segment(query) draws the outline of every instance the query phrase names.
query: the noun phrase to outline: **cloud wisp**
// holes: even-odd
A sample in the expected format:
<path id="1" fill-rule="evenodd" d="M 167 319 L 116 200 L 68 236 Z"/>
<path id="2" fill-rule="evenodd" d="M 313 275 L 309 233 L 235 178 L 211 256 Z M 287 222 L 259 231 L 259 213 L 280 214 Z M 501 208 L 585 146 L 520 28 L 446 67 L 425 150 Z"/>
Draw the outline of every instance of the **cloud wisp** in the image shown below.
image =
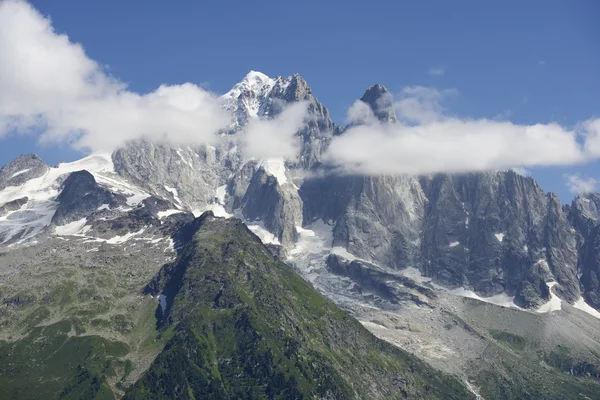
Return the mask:
<path id="1" fill-rule="evenodd" d="M 28 3 L 20 0 L 0 0 L 0 105 L 0 137 L 12 132 L 39 134 L 42 142 L 55 141 L 68 142 L 72 147 L 91 151 L 112 150 L 131 140 L 143 139 L 180 145 L 213 144 L 221 139 L 215 132 L 230 127 L 231 117 L 222 107 L 218 97 L 195 84 L 163 85 L 150 93 L 140 94 L 128 89 L 126 85 L 105 72 L 101 65 L 87 56 L 81 45 L 71 42 L 67 36 L 54 31 L 50 19 L 43 16 Z M 247 134 L 249 153 L 257 153 L 254 140 L 268 139 L 272 150 L 280 149 L 288 157 L 295 146 L 289 138 L 296 132 L 303 108 L 299 106 L 288 112 L 285 111 L 273 121 L 252 123 Z M 273 133 L 274 129 L 286 131 L 278 139 Z"/>
<path id="2" fill-rule="evenodd" d="M 597 187 L 597 180 L 593 178 L 589 177 L 583 177 L 578 174 L 564 174 L 565 184 L 566 184 L 570 192 L 576 195 L 581 194 L 595 192 Z"/>
<path id="3" fill-rule="evenodd" d="M 164 85 L 149 94 L 139 94 L 127 89 L 126 85 L 107 74 L 100 65 L 86 55 L 81 45 L 72 43 L 67 36 L 54 31 L 50 21 L 24 1 L 7 0 L 0 3 L 0 110 L 0 135 L 13 131 L 43 131 L 41 141 L 69 141 L 73 147 L 94 150 L 106 150 L 115 148 L 126 141 L 143 137 L 152 140 L 166 140 L 182 144 L 190 144 L 202 142 L 215 142 L 214 132 L 226 126 L 230 117 L 221 109 L 215 96 L 194 84 Z"/>
<path id="4" fill-rule="evenodd" d="M 426 72 L 430 75 L 435 76 L 441 76 L 445 75 L 446 69 L 445 67 L 432 67 Z"/>
<path id="5" fill-rule="evenodd" d="M 512 169 L 516 166 L 523 167 L 573 165 L 591 161 L 600 157 L 600 119 L 589 120 L 572 129 L 568 129 L 555 123 L 527 125 L 521 125 L 506 121 L 464 118 L 447 115 L 442 104 L 444 98 L 458 94 L 455 90 L 440 91 L 435 89 L 417 86 L 405 88 L 394 105 L 399 122 L 393 124 L 377 122 L 362 105 L 354 104 L 349 113 L 349 119 L 361 120 L 364 124 L 351 126 L 343 135 L 333 138 L 324 158 L 341 173 L 356 173 L 373 175 L 384 174 L 427 174 L 441 172 L 459 172 Z"/>
<path id="6" fill-rule="evenodd" d="M 231 116 L 223 109 L 217 96 L 194 84 L 164 85 L 149 93 L 137 93 L 107 73 L 100 64 L 88 57 L 81 45 L 71 42 L 66 35 L 55 32 L 50 21 L 23 0 L 0 0 L 0 137 L 12 132 L 35 132 L 42 141 L 66 141 L 76 148 L 94 151 L 115 149 L 128 141 L 142 138 L 179 145 L 214 144 L 221 137 L 215 133 L 230 126 Z M 419 86 L 404 88 L 393 105 L 398 123 L 380 123 L 367 105 L 359 101 L 352 106 L 347 116 L 352 125 L 342 135 L 334 137 L 324 155 L 324 161 L 344 173 L 383 174 L 419 174 L 507 169 L 516 166 L 527 167 L 577 164 L 600 158 L 600 118 L 586 121 L 571 129 L 553 123 L 547 124 L 521 125 L 506 121 L 464 118 L 448 115 L 443 105 L 444 100 L 457 94 L 456 90 L 440 90 Z M 239 136 L 242 151 L 249 157 L 260 158 L 278 157 L 295 158 L 300 147 L 296 133 L 304 124 L 308 115 L 306 104 L 300 103 L 286 108 L 273 120 L 252 121 Z"/>

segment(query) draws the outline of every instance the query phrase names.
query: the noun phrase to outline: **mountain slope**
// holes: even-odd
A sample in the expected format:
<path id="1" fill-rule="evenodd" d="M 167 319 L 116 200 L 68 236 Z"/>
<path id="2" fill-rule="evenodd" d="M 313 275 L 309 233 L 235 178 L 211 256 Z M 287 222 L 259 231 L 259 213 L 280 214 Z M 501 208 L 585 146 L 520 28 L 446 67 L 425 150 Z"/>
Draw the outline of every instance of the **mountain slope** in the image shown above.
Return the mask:
<path id="1" fill-rule="evenodd" d="M 209 212 L 194 221 L 197 231 L 176 262 L 161 272 L 150 289 L 154 291 L 161 290 L 166 299 L 165 313 L 161 317 L 161 329 L 172 337 L 147 372 L 125 395 L 125 399 L 200 398 L 384 398 L 470 398 L 470 393 L 457 381 L 434 370 L 407 353 L 375 338 L 359 323 L 317 292 L 278 259 L 238 220 L 217 219 Z"/>

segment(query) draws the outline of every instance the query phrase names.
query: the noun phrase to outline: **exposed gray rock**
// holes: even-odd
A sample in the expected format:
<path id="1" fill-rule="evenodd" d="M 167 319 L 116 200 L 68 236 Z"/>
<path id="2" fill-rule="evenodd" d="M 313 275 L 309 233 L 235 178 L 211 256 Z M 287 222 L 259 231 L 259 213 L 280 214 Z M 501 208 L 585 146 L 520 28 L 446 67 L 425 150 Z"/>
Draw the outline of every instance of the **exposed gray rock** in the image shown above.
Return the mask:
<path id="1" fill-rule="evenodd" d="M 550 300 L 550 291 L 546 282 L 552 279 L 550 272 L 544 262 L 538 262 L 529 269 L 522 278 L 517 289 L 514 301 L 518 306 L 525 308 L 536 308 Z"/>
<path id="2" fill-rule="evenodd" d="M 10 186 L 19 186 L 31 179 L 37 178 L 43 176 L 50 168 L 42 161 L 38 155 L 33 153 L 20 156 L 0 169 L 0 190 Z"/>
<path id="3" fill-rule="evenodd" d="M 377 84 L 368 88 L 360 100 L 369 105 L 375 116 L 380 122 L 389 123 L 396 122 L 396 114 L 393 105 L 392 97 L 388 90 L 382 85 Z"/>
<path id="4" fill-rule="evenodd" d="M 92 213 L 96 211 L 99 207 L 106 204 L 111 208 L 126 204 L 126 198 L 122 195 L 113 193 L 97 184 L 93 175 L 86 170 L 82 170 L 70 174 L 63 184 L 62 190 L 56 199 L 59 205 L 52 219 L 53 225 L 62 225 L 88 217 Z"/>
<path id="5" fill-rule="evenodd" d="M 600 194 L 596 193 L 586 193 L 588 194 L 578 195 L 567 210 L 568 212 L 569 218 L 574 228 L 576 228 L 584 237 L 588 237 L 592 232 L 600 223 Z"/>
<path id="6" fill-rule="evenodd" d="M 586 301 L 595 308 L 600 310 L 600 226 L 595 228 L 594 228 L 586 239 L 581 251 L 580 262 L 581 284 L 584 292 L 583 296 Z"/>
<path id="7" fill-rule="evenodd" d="M 160 197 L 165 198 L 180 206 L 191 210 L 202 209 L 214 202 L 216 188 L 225 184 L 227 178 L 239 163 L 239 157 L 235 148 L 226 143 L 219 147 L 205 145 L 197 148 L 187 147 L 176 148 L 163 144 L 156 144 L 142 140 L 129 143 L 123 148 L 115 152 L 112 157 L 116 172 L 120 175 L 143 189 Z"/>
<path id="8" fill-rule="evenodd" d="M 6 203 L 5 204 L 0 206 L 0 217 L 1 217 L 12 211 L 18 210 L 19 209 L 24 205 L 27 203 L 28 199 L 27 197 L 23 197 Z"/>
<path id="9" fill-rule="evenodd" d="M 242 201 L 242 211 L 244 218 L 250 221 L 261 220 L 267 229 L 276 236 L 284 248 L 292 246 L 297 237 L 296 226 L 302 226 L 302 202 L 296 188 L 288 182 L 281 185 L 275 177 L 270 175 L 261 167 L 253 175 Z"/>

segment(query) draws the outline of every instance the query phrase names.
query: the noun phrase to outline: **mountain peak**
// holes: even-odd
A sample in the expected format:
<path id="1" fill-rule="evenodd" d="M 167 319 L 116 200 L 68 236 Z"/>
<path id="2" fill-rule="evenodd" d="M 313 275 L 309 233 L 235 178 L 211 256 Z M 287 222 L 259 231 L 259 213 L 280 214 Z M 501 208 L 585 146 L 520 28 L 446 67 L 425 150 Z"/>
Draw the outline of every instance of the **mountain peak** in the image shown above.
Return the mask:
<path id="1" fill-rule="evenodd" d="M 384 85 L 376 84 L 367 89 L 360 100 L 365 103 L 368 104 L 379 121 L 384 122 L 396 122 L 396 115 L 393 106 L 392 96 Z"/>
<path id="2" fill-rule="evenodd" d="M 262 72 L 251 70 L 247 74 L 242 81 L 251 82 L 263 83 L 268 81 L 272 79 L 271 78 Z"/>
<path id="3" fill-rule="evenodd" d="M 36 153 L 30 153 L 19 156 L 11 162 L 0 169 L 0 190 L 1 190 L 8 186 L 19 186 L 30 179 L 36 178 L 43 175 L 49 168 Z"/>

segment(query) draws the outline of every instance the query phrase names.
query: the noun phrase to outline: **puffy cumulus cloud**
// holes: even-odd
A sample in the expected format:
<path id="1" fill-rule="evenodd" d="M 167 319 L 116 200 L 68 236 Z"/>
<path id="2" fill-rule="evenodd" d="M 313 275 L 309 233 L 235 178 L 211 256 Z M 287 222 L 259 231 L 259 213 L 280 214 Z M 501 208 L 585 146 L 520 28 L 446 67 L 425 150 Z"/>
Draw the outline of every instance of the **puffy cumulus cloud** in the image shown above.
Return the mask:
<path id="1" fill-rule="evenodd" d="M 526 167 L 550 165 L 569 165 L 586 161 L 586 155 L 576 139 L 576 134 L 555 124 L 524 126 L 506 122 L 498 122 L 486 120 L 462 120 L 453 118 L 414 126 L 400 124 L 372 124 L 353 127 L 340 136 L 333 138 L 326 155 L 328 162 L 352 173 L 381 174 L 424 174 L 440 172 L 460 172 L 486 170 L 508 169 L 515 165 Z"/>
<path id="2" fill-rule="evenodd" d="M 455 90 L 438 91 L 434 89 L 417 86 L 404 89 L 394 106 L 400 122 L 391 124 L 380 123 L 371 118 L 361 105 L 353 105 L 349 112 L 349 119 L 363 121 L 362 125 L 352 126 L 342 135 L 334 137 L 325 155 L 325 160 L 343 173 L 384 174 L 425 174 L 441 172 L 458 172 L 513 169 L 517 165 L 523 173 L 527 167 L 577 164 L 586 162 L 600 157 L 600 120 L 590 120 L 571 129 L 552 123 L 546 124 L 520 125 L 505 121 L 482 119 L 464 119 L 446 115 L 441 103 L 445 98 L 457 94 Z"/>
<path id="3" fill-rule="evenodd" d="M 294 158 L 298 155 L 300 148 L 300 139 L 296 134 L 304 125 L 308 116 L 308 104 L 305 102 L 297 102 L 286 107 L 274 119 L 266 120 L 251 120 L 248 124 L 244 131 L 240 133 L 239 138 L 242 149 L 245 155 L 251 158 Z"/>
<path id="4" fill-rule="evenodd" d="M 68 140 L 74 147 L 107 150 L 115 148 L 126 141 L 139 138 L 183 144 L 214 142 L 219 137 L 213 133 L 229 125 L 230 117 L 222 110 L 216 97 L 197 86 L 189 83 L 170 86 L 164 85 L 149 94 L 139 94 L 127 89 L 126 85 L 105 73 L 102 67 L 86 55 L 81 45 L 72 43 L 66 35 L 55 33 L 49 19 L 44 17 L 26 2 L 18 0 L 0 1 L 0 95 L 0 136 L 9 132 L 42 131 L 42 140 Z"/>
<path id="5" fill-rule="evenodd" d="M 439 90 L 421 86 L 411 86 L 403 89 L 398 100 L 394 102 L 394 109 L 399 120 L 409 124 L 420 124 L 435 121 L 441 119 L 445 110 L 441 103 L 445 98 L 457 95 L 459 92 L 454 89 Z"/>
<path id="6" fill-rule="evenodd" d="M 595 192 L 597 185 L 597 180 L 593 178 L 589 177 L 583 177 L 577 174 L 566 174 L 563 175 L 566 184 L 570 192 L 574 194 L 582 194 L 586 193 Z"/>
<path id="7" fill-rule="evenodd" d="M 349 109 L 347 115 L 347 122 L 350 124 L 360 124 L 371 123 L 376 120 L 374 113 L 370 106 L 366 103 L 360 100 L 356 100 Z"/>

